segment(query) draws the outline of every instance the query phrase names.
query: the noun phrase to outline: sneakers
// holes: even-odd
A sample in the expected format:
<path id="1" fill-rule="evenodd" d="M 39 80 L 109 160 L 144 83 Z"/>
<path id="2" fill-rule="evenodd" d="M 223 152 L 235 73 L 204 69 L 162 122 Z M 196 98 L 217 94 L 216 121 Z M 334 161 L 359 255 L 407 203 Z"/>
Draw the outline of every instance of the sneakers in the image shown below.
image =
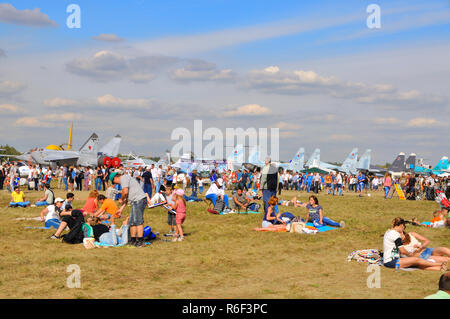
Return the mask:
<path id="1" fill-rule="evenodd" d="M 346 225 L 345 221 L 341 221 L 340 223 L 340 227 L 343 228 L 345 228 Z"/>
<path id="2" fill-rule="evenodd" d="M 184 236 L 177 236 L 173 238 L 172 242 L 180 242 L 184 240 Z"/>
<path id="3" fill-rule="evenodd" d="M 137 240 L 134 244 L 135 247 L 144 247 L 145 245 L 145 243 L 143 241 L 139 240 Z"/>
<path id="4" fill-rule="evenodd" d="M 61 239 L 61 237 L 59 237 L 54 234 L 50 237 L 48 238 L 51 239 Z"/>

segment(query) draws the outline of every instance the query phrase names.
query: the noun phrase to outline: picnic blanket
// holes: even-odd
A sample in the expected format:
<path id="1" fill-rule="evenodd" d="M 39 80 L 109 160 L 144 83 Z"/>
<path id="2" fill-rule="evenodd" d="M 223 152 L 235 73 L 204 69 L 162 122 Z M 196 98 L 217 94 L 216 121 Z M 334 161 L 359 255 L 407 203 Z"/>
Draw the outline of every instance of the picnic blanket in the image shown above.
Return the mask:
<path id="1" fill-rule="evenodd" d="M 274 225 L 264 228 L 254 228 L 255 231 L 276 232 L 287 232 L 286 226 L 284 225 Z M 319 232 L 324 232 L 336 229 L 335 227 L 326 226 L 316 227 L 311 223 L 307 223 L 307 228 L 312 230 L 316 230 Z"/>
<path id="2" fill-rule="evenodd" d="M 237 214 L 259 214 L 262 212 L 254 211 L 244 211 L 246 212 L 242 211 L 238 212 L 234 211 L 236 212 L 220 212 L 219 215 Z"/>
<path id="3" fill-rule="evenodd" d="M 127 246 L 123 244 L 113 245 L 108 244 L 95 241 L 94 245 L 97 247 L 118 247 Z M 151 244 L 151 242 L 144 242 L 144 243 L 146 246 Z"/>

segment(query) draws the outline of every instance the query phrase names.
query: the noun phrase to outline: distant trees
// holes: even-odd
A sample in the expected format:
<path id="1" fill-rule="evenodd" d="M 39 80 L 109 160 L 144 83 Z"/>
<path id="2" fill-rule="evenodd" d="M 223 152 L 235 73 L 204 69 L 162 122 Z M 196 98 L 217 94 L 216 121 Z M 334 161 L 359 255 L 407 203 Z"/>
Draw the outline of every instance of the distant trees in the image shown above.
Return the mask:
<path id="1" fill-rule="evenodd" d="M 17 155 L 21 155 L 22 153 L 18 151 L 13 147 L 7 144 L 5 145 L 0 145 L 0 154 Z M 10 157 L 14 159 L 14 157 L 12 156 Z"/>

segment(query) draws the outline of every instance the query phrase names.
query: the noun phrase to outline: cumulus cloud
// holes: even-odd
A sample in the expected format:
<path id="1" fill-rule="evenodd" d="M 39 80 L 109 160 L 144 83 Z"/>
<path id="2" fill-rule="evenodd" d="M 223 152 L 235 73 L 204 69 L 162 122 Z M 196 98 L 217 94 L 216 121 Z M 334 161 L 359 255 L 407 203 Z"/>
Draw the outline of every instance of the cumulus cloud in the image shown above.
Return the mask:
<path id="1" fill-rule="evenodd" d="M 23 109 L 21 107 L 11 104 L 0 104 L 0 113 L 8 113 L 12 114 L 21 113 L 23 112 Z"/>
<path id="2" fill-rule="evenodd" d="M 223 114 L 224 117 L 231 117 L 250 116 L 257 116 L 268 115 L 272 113 L 270 109 L 266 107 L 261 106 L 258 104 L 249 104 L 234 108 L 229 107 Z"/>
<path id="3" fill-rule="evenodd" d="M 0 22 L 5 23 L 19 25 L 35 27 L 54 27 L 58 26 L 56 22 L 52 21 L 47 14 L 42 13 L 38 7 L 32 10 L 27 9 L 21 10 L 16 9 L 12 4 L 4 3 L 0 5 Z"/>
<path id="4" fill-rule="evenodd" d="M 187 65 L 182 68 L 178 69 L 174 71 L 170 74 L 171 79 L 182 82 L 203 81 L 211 81 L 226 82 L 234 80 L 236 78 L 236 74 L 230 69 L 219 70 L 216 65 L 217 64 L 207 62 L 202 60 L 190 60 Z"/>
<path id="5" fill-rule="evenodd" d="M 270 66 L 264 69 L 250 71 L 243 85 L 246 88 L 259 91 L 265 93 L 270 93 L 292 95 L 304 95 L 308 94 L 325 95 L 336 98 L 346 99 L 350 99 L 363 104 L 381 103 L 398 105 L 402 104 L 413 105 L 425 105 L 430 106 L 437 105 L 441 105 L 449 102 L 448 98 L 423 93 L 416 90 L 405 91 L 401 91 L 389 84 L 367 84 L 359 82 L 345 81 L 332 76 L 323 76 L 311 70 L 307 71 L 303 70 L 283 71 L 277 66 Z"/>
<path id="6" fill-rule="evenodd" d="M 412 127 L 422 127 L 439 126 L 443 124 L 441 123 L 435 119 L 431 118 L 414 118 L 409 121 L 408 122 L 407 126 Z"/>
<path id="7" fill-rule="evenodd" d="M 157 73 L 165 68 L 178 62 L 178 58 L 166 56 L 146 56 L 129 58 L 113 52 L 107 51 L 101 51 L 89 58 L 83 58 L 72 60 L 66 64 L 66 70 L 71 73 L 81 76 L 90 78 L 97 81 L 105 82 L 126 79 L 133 82 L 140 83 L 145 83 L 154 79 Z"/>
<path id="8" fill-rule="evenodd" d="M 20 127 L 44 127 L 46 128 L 58 126 L 64 126 L 68 125 L 65 122 L 76 120 L 80 120 L 83 118 L 81 114 L 75 113 L 64 113 L 62 114 L 50 114 L 42 116 L 32 117 L 34 116 L 24 117 L 19 118 L 15 121 L 14 125 Z"/>
<path id="9" fill-rule="evenodd" d="M 25 87 L 26 86 L 22 83 L 5 80 L 6 81 L 0 81 L 0 97 L 3 96 L 10 96 L 18 93 L 22 91 Z"/>
<path id="10" fill-rule="evenodd" d="M 114 34 L 100 34 L 100 35 L 92 37 L 93 40 L 107 42 L 123 42 L 126 40 L 123 38 L 121 38 Z"/>
<path id="11" fill-rule="evenodd" d="M 106 107 L 114 107 L 137 108 L 147 108 L 151 107 L 152 103 L 149 99 L 125 99 L 117 97 L 114 96 L 110 94 L 105 95 L 97 98 L 96 101 L 98 105 Z"/>
<path id="12" fill-rule="evenodd" d="M 77 105 L 79 103 L 76 101 L 71 99 L 57 98 L 59 97 L 51 99 L 47 99 L 44 101 L 44 105 L 52 107 L 56 107 L 73 106 Z"/>
<path id="13" fill-rule="evenodd" d="M 386 124 L 387 125 L 397 124 L 400 123 L 400 120 L 394 117 L 378 117 L 380 118 L 375 118 L 373 121 L 373 123 L 382 125 Z"/>

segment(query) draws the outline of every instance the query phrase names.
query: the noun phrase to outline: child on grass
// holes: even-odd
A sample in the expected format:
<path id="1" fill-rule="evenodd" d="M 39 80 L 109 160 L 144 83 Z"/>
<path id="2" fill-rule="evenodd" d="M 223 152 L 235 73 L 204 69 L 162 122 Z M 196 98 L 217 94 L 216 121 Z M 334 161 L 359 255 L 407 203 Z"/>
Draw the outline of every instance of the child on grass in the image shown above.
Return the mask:
<path id="1" fill-rule="evenodd" d="M 186 201 L 184 198 L 184 190 L 182 189 L 177 189 L 174 193 L 175 197 L 174 198 L 174 202 L 176 203 L 169 205 L 173 208 L 172 209 L 176 211 L 176 215 L 175 219 L 176 223 L 176 232 L 175 237 L 173 240 L 174 242 L 179 241 L 183 241 L 184 239 L 184 235 L 183 230 L 181 225 L 183 224 L 186 217 Z"/>

